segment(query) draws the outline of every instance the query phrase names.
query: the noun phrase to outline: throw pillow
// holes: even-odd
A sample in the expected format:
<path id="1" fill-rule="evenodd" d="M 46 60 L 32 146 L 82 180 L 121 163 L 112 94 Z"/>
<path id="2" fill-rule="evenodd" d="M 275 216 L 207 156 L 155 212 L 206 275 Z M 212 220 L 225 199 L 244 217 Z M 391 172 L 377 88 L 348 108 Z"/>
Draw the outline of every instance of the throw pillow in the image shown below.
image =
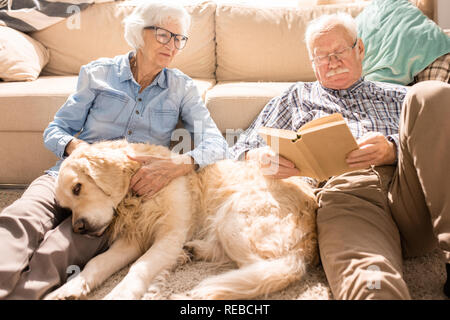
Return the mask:
<path id="1" fill-rule="evenodd" d="M 0 78 L 6 81 L 29 81 L 36 80 L 44 66 L 49 62 L 49 52 L 42 44 L 23 33 L 8 27 L 0 26 Z"/>
<path id="2" fill-rule="evenodd" d="M 445 82 L 450 84 L 450 53 L 438 58 L 426 68 L 414 77 L 414 83 L 429 80 L 437 80 Z"/>
<path id="3" fill-rule="evenodd" d="M 423 70 L 431 63 L 439 57 L 450 52 L 450 38 L 431 20 L 426 17 L 420 10 L 407 0 L 374 0 L 357 16 L 358 34 L 364 42 L 366 51 L 363 63 L 363 73 L 367 80 L 388 82 L 406 85 L 412 82 L 414 76 Z"/>

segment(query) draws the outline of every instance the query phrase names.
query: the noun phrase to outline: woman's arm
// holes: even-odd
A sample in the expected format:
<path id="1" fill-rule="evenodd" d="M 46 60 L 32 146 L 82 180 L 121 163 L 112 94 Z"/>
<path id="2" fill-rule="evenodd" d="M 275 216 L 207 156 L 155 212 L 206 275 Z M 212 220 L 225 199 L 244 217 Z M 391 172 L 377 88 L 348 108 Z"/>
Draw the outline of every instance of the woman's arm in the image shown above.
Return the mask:
<path id="1" fill-rule="evenodd" d="M 202 167 L 215 162 L 219 160 L 227 158 L 228 145 L 212 118 L 201 97 L 193 81 L 189 79 L 185 87 L 186 89 L 185 94 L 181 102 L 181 116 L 184 126 L 194 138 L 194 149 L 186 153 L 194 159 L 195 163 Z"/>
<path id="2" fill-rule="evenodd" d="M 90 87 L 90 78 L 88 70 L 86 66 L 82 66 L 80 72 L 77 85 L 76 92 L 69 96 L 69 97 L 65 103 L 56 113 L 54 119 L 45 130 L 43 135 L 44 139 L 44 143 L 47 148 L 60 158 L 66 157 L 78 143 L 74 143 L 66 149 L 69 143 L 74 139 L 74 135 L 80 131 L 84 124 L 93 100 L 96 96 Z"/>

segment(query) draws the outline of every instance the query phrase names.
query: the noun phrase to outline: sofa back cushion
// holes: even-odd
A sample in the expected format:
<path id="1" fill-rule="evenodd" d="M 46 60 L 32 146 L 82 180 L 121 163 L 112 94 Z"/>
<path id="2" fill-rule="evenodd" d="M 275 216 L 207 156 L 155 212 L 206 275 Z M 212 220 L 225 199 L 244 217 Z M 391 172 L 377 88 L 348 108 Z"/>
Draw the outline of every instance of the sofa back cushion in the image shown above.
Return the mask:
<path id="1" fill-rule="evenodd" d="M 291 8 L 283 7 L 256 7 L 244 4 L 219 4 L 216 11 L 216 18 L 217 66 L 216 75 L 218 81 L 315 81 L 315 76 L 307 52 L 304 36 L 308 23 L 323 14 L 329 14 L 339 12 L 348 12 L 355 18 L 368 3 L 348 4 Z"/>
<path id="2" fill-rule="evenodd" d="M 127 52 L 132 49 L 124 39 L 123 19 L 132 12 L 134 6 L 127 6 L 125 1 L 116 1 L 100 4 L 96 4 L 69 18 L 43 30 L 32 33 L 32 37 L 44 44 L 50 51 L 50 61 L 44 70 L 44 74 L 51 75 L 63 75 L 78 74 L 81 66 L 101 57 L 113 57 Z M 191 15 L 192 21 L 187 45 L 174 59 L 170 67 L 177 68 L 193 78 L 214 78 L 215 64 L 214 22 L 216 4 L 210 1 L 205 1 L 185 6 L 187 10 Z"/>

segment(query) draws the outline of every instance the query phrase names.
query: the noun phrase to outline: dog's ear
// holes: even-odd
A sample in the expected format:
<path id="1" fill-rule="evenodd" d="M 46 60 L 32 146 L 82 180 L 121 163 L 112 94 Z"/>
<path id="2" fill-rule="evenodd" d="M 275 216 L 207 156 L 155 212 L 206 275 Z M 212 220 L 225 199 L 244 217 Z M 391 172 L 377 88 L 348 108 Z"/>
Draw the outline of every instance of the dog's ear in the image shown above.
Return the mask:
<path id="1" fill-rule="evenodd" d="M 112 152 L 101 152 L 103 153 L 86 154 L 84 158 L 78 159 L 81 170 L 95 182 L 95 183 L 106 195 L 114 197 L 121 196 L 128 189 L 129 181 L 131 175 L 124 168 L 124 157 Z"/>
<path id="2" fill-rule="evenodd" d="M 91 159 L 84 158 L 80 158 L 76 160 L 76 162 L 78 167 L 81 172 L 92 179 L 93 181 L 106 195 L 111 196 L 112 194 L 112 189 L 104 179 L 105 174 L 101 174 L 103 169 L 101 165 Z"/>

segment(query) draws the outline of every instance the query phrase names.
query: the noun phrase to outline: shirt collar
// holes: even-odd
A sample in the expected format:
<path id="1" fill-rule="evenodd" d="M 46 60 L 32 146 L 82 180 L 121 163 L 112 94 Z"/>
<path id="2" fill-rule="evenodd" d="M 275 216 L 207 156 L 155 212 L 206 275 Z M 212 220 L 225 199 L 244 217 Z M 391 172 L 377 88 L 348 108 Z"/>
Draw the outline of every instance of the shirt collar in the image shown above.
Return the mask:
<path id="1" fill-rule="evenodd" d="M 164 89 L 168 87 L 168 83 L 167 74 L 166 75 L 167 70 L 165 67 L 157 76 L 154 81 L 154 82 L 157 81 L 157 83 L 160 87 Z"/>
<path id="2" fill-rule="evenodd" d="M 124 55 L 122 60 L 120 61 L 119 66 L 119 78 L 120 82 L 123 82 L 132 79 L 133 77 L 129 60 L 134 54 L 134 52 L 132 51 L 125 55 Z"/>
<path id="3" fill-rule="evenodd" d="M 120 82 L 122 82 L 133 79 L 133 75 L 131 71 L 130 60 L 130 58 L 134 56 L 135 53 L 136 52 L 132 51 L 125 55 L 124 55 L 122 60 L 120 63 L 119 74 L 119 78 Z M 164 89 L 168 87 L 168 81 L 166 73 L 166 68 L 164 68 L 156 77 L 153 81 L 151 85 L 157 84 L 162 88 Z"/>
<path id="4" fill-rule="evenodd" d="M 361 87 L 363 86 L 364 82 L 364 77 L 360 77 L 356 82 L 352 84 L 349 88 L 337 90 L 338 89 L 332 89 L 325 87 L 319 82 L 319 85 L 326 91 L 336 96 L 340 96 L 344 97 L 347 96 L 352 93 L 355 93 L 362 89 Z"/>

